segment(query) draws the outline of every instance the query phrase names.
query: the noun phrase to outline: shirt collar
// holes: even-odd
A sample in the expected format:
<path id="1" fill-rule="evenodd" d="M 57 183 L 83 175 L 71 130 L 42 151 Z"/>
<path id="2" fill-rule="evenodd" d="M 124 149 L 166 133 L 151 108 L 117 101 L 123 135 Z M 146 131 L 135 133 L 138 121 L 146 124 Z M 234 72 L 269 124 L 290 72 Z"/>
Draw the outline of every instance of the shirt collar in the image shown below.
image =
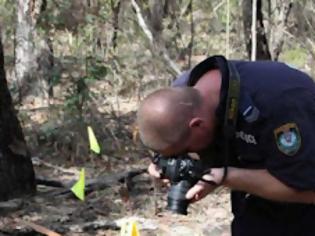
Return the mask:
<path id="1" fill-rule="evenodd" d="M 217 55 L 208 58 L 196 65 L 189 73 L 184 76 L 188 78 L 187 86 L 194 86 L 200 78 L 200 77 L 210 70 L 219 69 L 221 74 L 222 81 L 221 86 L 219 106 L 217 107 L 216 114 L 217 117 L 220 122 L 224 121 L 225 112 L 226 104 L 227 94 L 229 83 L 229 72 L 227 63 L 228 63 L 227 59 L 223 56 Z M 243 118 L 246 122 L 250 123 L 256 121 L 259 117 L 260 113 L 258 108 L 255 106 L 253 101 L 251 97 L 248 93 L 245 88 L 241 83 L 240 99 L 239 104 L 239 113 Z M 230 63 L 237 63 L 237 61 L 230 61 Z"/>
<path id="2" fill-rule="evenodd" d="M 222 81 L 221 85 L 220 98 L 219 105 L 216 110 L 216 115 L 219 120 L 222 121 L 224 120 L 225 106 L 228 88 L 229 78 L 228 68 L 227 65 L 227 61 L 224 57 L 220 55 L 216 55 L 208 58 L 198 64 L 192 69 L 190 73 L 188 82 L 188 86 L 194 86 L 200 78 L 203 75 L 210 70 L 219 69 L 219 70 L 221 74 Z"/>

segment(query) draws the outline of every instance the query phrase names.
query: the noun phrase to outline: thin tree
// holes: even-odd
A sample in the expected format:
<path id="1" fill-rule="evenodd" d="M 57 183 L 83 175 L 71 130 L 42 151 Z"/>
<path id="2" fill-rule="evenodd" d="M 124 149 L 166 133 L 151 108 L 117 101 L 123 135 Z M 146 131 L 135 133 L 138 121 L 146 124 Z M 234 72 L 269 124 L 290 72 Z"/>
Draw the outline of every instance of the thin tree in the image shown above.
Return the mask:
<path id="1" fill-rule="evenodd" d="M 251 60 L 254 61 L 256 60 L 257 46 L 257 36 L 256 32 L 257 30 L 256 26 L 257 16 L 256 11 L 257 13 L 257 0 L 253 0 L 252 5 L 252 21 L 251 32 L 252 36 L 251 51 Z"/>
<path id="2" fill-rule="evenodd" d="M 254 0 L 257 1 L 256 7 L 257 6 L 254 14 L 256 15 L 256 34 L 255 34 L 257 38 L 256 54 L 256 59 L 263 60 L 270 60 L 271 56 L 266 35 L 264 24 L 264 20 L 262 10 L 262 0 Z M 253 0 L 245 0 L 247 1 L 242 1 L 243 19 L 244 31 L 246 47 L 248 55 L 248 58 L 251 59 L 252 51 L 252 23 L 253 17 L 252 19 L 253 11 Z"/>
<path id="3" fill-rule="evenodd" d="M 227 1 L 226 4 L 226 19 L 227 17 L 226 24 L 226 52 L 225 54 L 226 58 L 229 58 L 230 50 L 230 0 L 225 0 Z"/>

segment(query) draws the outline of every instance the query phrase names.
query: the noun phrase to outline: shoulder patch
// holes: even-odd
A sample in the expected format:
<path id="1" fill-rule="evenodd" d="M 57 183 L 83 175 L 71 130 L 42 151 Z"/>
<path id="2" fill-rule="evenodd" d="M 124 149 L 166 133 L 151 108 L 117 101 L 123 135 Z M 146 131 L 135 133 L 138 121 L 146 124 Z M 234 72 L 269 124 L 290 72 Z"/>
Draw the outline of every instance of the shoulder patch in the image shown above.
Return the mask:
<path id="1" fill-rule="evenodd" d="M 297 153 L 301 146 L 301 136 L 298 128 L 296 124 L 294 123 L 287 123 L 274 130 L 274 134 L 277 146 L 280 151 L 285 154 L 289 156 L 293 156 Z"/>

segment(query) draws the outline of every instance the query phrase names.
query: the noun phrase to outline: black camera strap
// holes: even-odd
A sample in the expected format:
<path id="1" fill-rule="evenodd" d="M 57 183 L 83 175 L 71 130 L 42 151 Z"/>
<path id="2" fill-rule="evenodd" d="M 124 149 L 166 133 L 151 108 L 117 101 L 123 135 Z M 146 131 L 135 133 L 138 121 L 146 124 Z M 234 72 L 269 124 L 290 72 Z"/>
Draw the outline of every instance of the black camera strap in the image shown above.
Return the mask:
<path id="1" fill-rule="evenodd" d="M 239 74 L 237 70 L 233 64 L 227 61 L 227 65 L 229 73 L 227 97 L 226 98 L 226 102 L 223 131 L 224 135 L 223 165 L 224 170 L 222 179 L 221 179 L 220 183 L 215 183 L 214 181 L 210 181 L 202 178 L 200 180 L 211 185 L 215 185 L 217 186 L 223 184 L 227 176 L 228 170 L 229 161 L 230 153 L 230 147 L 231 143 L 235 136 L 237 119 L 238 115 L 239 100 L 240 96 L 240 78 Z M 211 168 L 207 170 L 201 175 L 211 174 Z"/>
<path id="2" fill-rule="evenodd" d="M 224 172 L 223 177 L 219 185 L 221 185 L 225 180 L 227 175 L 230 153 L 230 148 L 231 142 L 235 136 L 236 130 L 236 126 L 238 114 L 239 101 L 240 95 L 240 78 L 239 74 L 237 70 L 233 64 L 229 62 L 227 62 L 228 69 L 229 73 L 229 78 L 228 91 L 226 101 L 226 107 L 224 121 L 224 126 L 223 130 L 224 134 Z"/>

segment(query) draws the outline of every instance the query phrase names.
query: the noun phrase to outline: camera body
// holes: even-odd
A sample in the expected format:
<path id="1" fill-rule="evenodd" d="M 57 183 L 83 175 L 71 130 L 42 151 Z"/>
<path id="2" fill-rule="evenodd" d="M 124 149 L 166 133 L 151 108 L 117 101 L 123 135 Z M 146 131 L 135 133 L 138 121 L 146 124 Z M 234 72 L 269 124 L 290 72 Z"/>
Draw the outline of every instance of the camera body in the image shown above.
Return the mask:
<path id="1" fill-rule="evenodd" d="M 171 186 L 168 193 L 167 202 L 167 209 L 175 213 L 187 215 L 187 209 L 190 201 L 186 199 L 185 196 L 188 190 L 200 180 L 206 168 L 202 162 L 198 160 L 191 159 L 189 155 L 184 155 L 169 157 L 164 157 L 160 154 L 156 154 L 153 159 L 153 163 L 157 165 L 161 170 L 161 177 L 166 178 L 170 180 Z"/>

